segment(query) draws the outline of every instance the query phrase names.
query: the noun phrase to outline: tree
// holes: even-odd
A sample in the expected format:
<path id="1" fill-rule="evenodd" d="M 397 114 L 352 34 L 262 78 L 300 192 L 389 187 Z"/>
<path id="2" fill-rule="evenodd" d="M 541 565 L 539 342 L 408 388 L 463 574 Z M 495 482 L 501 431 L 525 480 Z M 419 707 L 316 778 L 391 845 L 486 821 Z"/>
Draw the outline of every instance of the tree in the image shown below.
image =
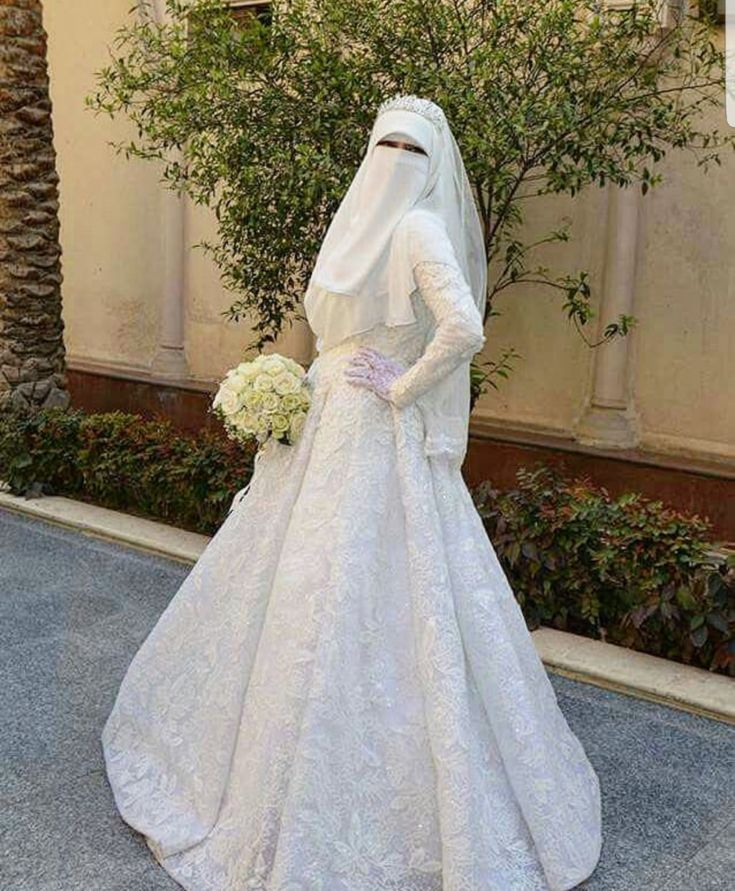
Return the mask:
<path id="1" fill-rule="evenodd" d="M 660 0 L 633 1 L 627 10 L 611 11 L 595 0 L 294 0 L 274 0 L 268 22 L 236 23 L 221 0 L 167 0 L 168 25 L 141 16 L 120 29 L 109 65 L 99 72 L 97 89 L 87 102 L 100 113 L 127 113 L 137 127 L 137 138 L 117 146 L 126 155 L 163 161 L 163 181 L 216 211 L 220 241 L 208 245 L 237 299 L 228 313 L 234 319 L 253 313 L 260 343 L 272 339 L 295 313 L 323 233 L 359 162 L 376 109 L 384 98 L 403 91 L 433 98 L 443 107 L 461 147 L 481 214 L 490 263 L 488 314 L 494 313 L 493 296 L 514 285 L 538 285 L 560 290 L 564 310 L 582 334 L 593 313 L 587 273 L 557 275 L 532 261 L 537 247 L 569 238 L 565 225 L 532 244 L 523 239 L 524 210 L 535 197 L 553 193 L 575 195 L 585 188 L 610 183 L 647 189 L 661 181 L 655 167 L 671 148 L 690 149 L 706 168 L 733 139 L 702 129 L 701 111 L 722 101 L 722 58 L 705 23 L 684 15 L 662 28 Z M 609 325 L 602 340 L 625 334 L 633 320 L 624 316 Z"/>
<path id="2" fill-rule="evenodd" d="M 69 405 L 64 373 L 65 359 L 61 313 L 61 282 L 57 185 L 46 57 L 46 41 L 40 0 L 0 0 L 0 405 L 23 409 Z"/>

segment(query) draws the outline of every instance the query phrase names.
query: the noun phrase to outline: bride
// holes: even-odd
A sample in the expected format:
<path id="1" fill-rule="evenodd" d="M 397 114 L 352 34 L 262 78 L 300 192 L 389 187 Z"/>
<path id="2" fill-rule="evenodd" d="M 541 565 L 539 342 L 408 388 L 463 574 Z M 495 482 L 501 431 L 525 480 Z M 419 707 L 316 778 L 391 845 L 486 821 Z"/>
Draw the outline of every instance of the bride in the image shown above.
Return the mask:
<path id="1" fill-rule="evenodd" d="M 560 891 L 578 886 L 596 867 L 601 840 L 599 779 L 561 713 L 516 601 L 459 472 L 467 441 L 470 358 L 482 347 L 486 262 L 480 225 L 461 157 L 441 109 L 428 100 L 402 95 L 381 106 L 361 165 L 326 235 L 304 301 L 320 352 L 307 374 L 313 400 L 300 438 L 294 447 L 270 441 L 258 456 L 253 479 L 132 661 L 102 735 L 107 771 L 120 814 L 141 833 L 167 873 L 189 891 Z"/>

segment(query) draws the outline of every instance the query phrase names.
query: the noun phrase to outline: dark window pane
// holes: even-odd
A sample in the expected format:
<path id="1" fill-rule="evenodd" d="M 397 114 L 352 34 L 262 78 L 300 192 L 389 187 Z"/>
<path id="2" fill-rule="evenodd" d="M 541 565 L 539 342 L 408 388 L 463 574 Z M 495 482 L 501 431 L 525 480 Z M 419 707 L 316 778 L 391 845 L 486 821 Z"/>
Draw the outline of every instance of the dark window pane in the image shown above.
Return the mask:
<path id="1" fill-rule="evenodd" d="M 251 22 L 254 18 L 266 25 L 270 23 L 271 17 L 271 12 L 270 3 L 259 0 L 256 2 L 248 2 L 248 0 L 234 0 L 230 4 L 232 14 L 237 22 L 246 25 Z"/>

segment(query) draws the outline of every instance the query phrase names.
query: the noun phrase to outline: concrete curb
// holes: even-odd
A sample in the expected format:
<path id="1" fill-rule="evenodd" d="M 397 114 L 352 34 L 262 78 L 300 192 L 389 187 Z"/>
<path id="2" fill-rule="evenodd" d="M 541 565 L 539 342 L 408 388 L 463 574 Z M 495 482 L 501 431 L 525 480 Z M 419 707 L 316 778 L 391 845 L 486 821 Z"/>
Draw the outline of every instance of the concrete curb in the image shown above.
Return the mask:
<path id="1" fill-rule="evenodd" d="M 30 499 L 19 497 L 0 491 L 0 507 L 80 531 L 98 538 L 125 544 L 151 553 L 189 563 L 196 561 L 210 540 L 208 536 L 183 530 L 158 522 L 66 498 L 53 496 Z"/>
<path id="2" fill-rule="evenodd" d="M 730 723 L 735 725 L 735 680 L 698 668 L 600 641 L 547 628 L 541 628 L 532 633 L 536 647 L 545 665 L 550 671 L 608 689 Z"/>
<path id="3" fill-rule="evenodd" d="M 542 628 L 533 632 L 534 642 L 541 658 L 550 671 L 594 685 L 722 721 L 735 724 L 735 681 L 724 676 L 632 650 L 549 628 Z M 147 552 L 194 564 L 210 541 L 210 537 L 178 529 L 161 523 L 61 497 L 25 499 L 0 491 L 0 507 L 80 531 L 85 534 L 137 548 Z"/>

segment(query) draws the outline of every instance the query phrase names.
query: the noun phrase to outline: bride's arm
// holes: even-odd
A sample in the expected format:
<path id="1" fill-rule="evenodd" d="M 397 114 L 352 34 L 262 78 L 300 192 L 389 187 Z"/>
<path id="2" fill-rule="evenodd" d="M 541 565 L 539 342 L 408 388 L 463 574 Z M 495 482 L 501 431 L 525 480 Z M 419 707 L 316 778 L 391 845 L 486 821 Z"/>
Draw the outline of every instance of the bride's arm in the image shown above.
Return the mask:
<path id="1" fill-rule="evenodd" d="M 370 388 L 380 396 L 398 407 L 405 407 L 416 400 L 482 348 L 485 341 L 482 319 L 468 284 L 464 276 L 443 223 L 426 212 L 417 212 L 405 218 L 398 236 L 401 240 L 399 250 L 404 250 L 404 261 L 411 264 L 415 284 L 435 321 L 433 337 L 418 360 L 408 369 L 376 350 L 366 347 L 360 348 L 353 357 L 346 373 L 349 380 L 356 385 Z"/>
<path id="2" fill-rule="evenodd" d="M 483 322 L 465 278 L 457 265 L 433 261 L 421 261 L 414 268 L 414 276 L 422 297 L 435 318 L 436 325 L 434 335 L 420 358 L 407 370 L 393 381 L 387 392 L 388 400 L 399 407 L 403 407 L 413 402 L 461 364 L 481 350 L 485 341 Z"/>

